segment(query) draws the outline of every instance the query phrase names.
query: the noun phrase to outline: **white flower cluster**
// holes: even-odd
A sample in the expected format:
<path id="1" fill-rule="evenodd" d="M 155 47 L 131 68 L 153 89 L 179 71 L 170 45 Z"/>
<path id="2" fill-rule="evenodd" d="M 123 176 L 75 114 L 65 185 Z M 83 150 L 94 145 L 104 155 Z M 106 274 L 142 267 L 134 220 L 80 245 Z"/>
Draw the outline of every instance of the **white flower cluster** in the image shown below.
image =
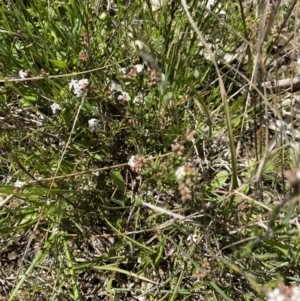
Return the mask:
<path id="1" fill-rule="evenodd" d="M 124 102 L 128 102 L 132 99 L 128 92 L 123 91 L 123 89 L 121 85 L 115 81 L 107 78 L 106 82 L 109 88 L 110 92 L 112 92 L 111 98 L 120 101 Z M 119 70 L 120 74 L 125 78 L 123 79 L 127 78 L 131 80 L 126 82 L 124 82 L 125 86 L 131 85 L 132 82 L 131 79 L 134 78 L 140 73 L 144 70 L 144 66 L 141 64 L 137 64 L 133 66 L 132 66 L 129 72 L 128 71 L 127 73 L 125 68 L 119 68 Z M 133 103 L 140 102 L 140 103 L 144 103 L 143 99 L 144 97 L 140 95 L 138 95 L 138 96 L 134 98 Z"/>
<path id="2" fill-rule="evenodd" d="M 14 187 L 17 188 L 21 189 L 24 185 L 24 182 L 22 182 L 18 180 L 14 183 Z"/>
<path id="3" fill-rule="evenodd" d="M 99 131 L 101 127 L 100 127 L 99 123 L 101 122 L 97 119 L 93 118 L 88 121 L 89 127 L 90 130 L 93 131 Z"/>
<path id="4" fill-rule="evenodd" d="M 130 95 L 126 92 L 124 92 L 122 91 L 118 97 L 117 97 L 119 101 L 130 101 L 131 99 Z"/>
<path id="5" fill-rule="evenodd" d="M 59 229 L 56 227 L 55 226 L 52 230 L 52 233 L 56 235 L 59 234 Z"/>
<path id="6" fill-rule="evenodd" d="M 61 109 L 60 105 L 56 103 L 53 103 L 50 107 L 52 111 L 53 115 L 56 115 Z"/>
<path id="7" fill-rule="evenodd" d="M 296 286 L 291 286 L 293 287 L 277 287 L 269 292 L 268 291 L 267 297 L 267 301 L 296 301 L 300 300 L 300 288 Z"/>
<path id="8" fill-rule="evenodd" d="M 79 98 L 83 98 L 87 95 L 89 82 L 88 83 L 88 79 L 74 80 L 72 79 L 70 83 L 69 82 L 69 87 L 74 89 L 74 94 Z"/>
<path id="9" fill-rule="evenodd" d="M 175 173 L 175 176 L 178 181 L 181 181 L 186 175 L 185 166 L 182 166 L 178 168 Z"/>
<path id="10" fill-rule="evenodd" d="M 128 162 L 128 165 L 132 168 L 134 168 L 136 165 L 135 156 L 131 156 L 131 157 Z"/>
<path id="11" fill-rule="evenodd" d="M 27 71 L 20 70 L 19 73 L 19 77 L 23 79 L 26 78 L 28 78 L 30 74 L 30 73 L 31 72 Z"/>

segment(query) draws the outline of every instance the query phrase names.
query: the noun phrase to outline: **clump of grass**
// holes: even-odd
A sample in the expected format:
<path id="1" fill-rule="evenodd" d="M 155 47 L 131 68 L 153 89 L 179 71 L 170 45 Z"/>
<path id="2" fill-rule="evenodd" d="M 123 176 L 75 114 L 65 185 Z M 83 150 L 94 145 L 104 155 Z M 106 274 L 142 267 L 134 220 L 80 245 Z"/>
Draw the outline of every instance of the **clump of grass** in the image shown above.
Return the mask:
<path id="1" fill-rule="evenodd" d="M 269 123 L 263 123 L 269 110 L 273 110 L 279 124 L 283 122 L 281 101 L 292 94 L 278 87 L 267 89 L 270 79 L 278 80 L 281 69 L 274 63 L 287 52 L 297 53 L 287 42 L 296 33 L 297 21 L 291 9 L 298 9 L 295 2 L 263 4 L 224 1 L 189 1 L 188 6 L 170 0 L 155 10 L 153 1 L 131 3 L 95 1 L 70 2 L 34 0 L 30 1 L 1 1 L 1 58 L 0 120 L 1 200 L 1 296 L 7 300 L 262 300 L 267 296 L 270 301 L 275 293 L 288 294 L 292 292 L 279 284 L 297 286 L 298 249 L 299 233 L 297 228 L 298 198 L 297 139 L 294 129 L 290 129 L 291 136 L 283 135 L 284 127 L 268 130 Z M 290 185 L 286 187 L 285 174 Z"/>

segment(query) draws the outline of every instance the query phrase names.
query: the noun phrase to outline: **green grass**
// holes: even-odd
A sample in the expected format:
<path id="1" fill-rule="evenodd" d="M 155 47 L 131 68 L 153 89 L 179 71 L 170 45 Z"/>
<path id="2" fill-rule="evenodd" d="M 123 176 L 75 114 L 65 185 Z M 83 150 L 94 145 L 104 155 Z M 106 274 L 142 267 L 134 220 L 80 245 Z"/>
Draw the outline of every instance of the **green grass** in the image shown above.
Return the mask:
<path id="1" fill-rule="evenodd" d="M 299 230 L 297 226 L 299 184 L 296 169 L 299 155 L 297 138 L 278 138 L 272 148 L 269 143 L 276 133 L 261 126 L 259 119 L 271 108 L 280 113 L 280 104 L 289 92 L 262 90 L 259 83 L 281 76 L 280 71 L 265 72 L 269 63 L 295 50 L 295 46 L 276 47 L 296 33 L 297 21 L 289 11 L 293 6 L 293 1 L 279 7 L 271 24 L 271 7 L 246 5 L 243 1 L 220 1 L 211 7 L 212 13 L 204 7 L 207 1 L 189 1 L 188 15 L 180 1 L 167 2 L 157 11 L 151 11 L 151 1 L 99 1 L 92 0 L 74 1 L 2 1 L 0 5 L 0 194 L 1 300 L 265 300 L 265 292 L 279 284 L 294 285 L 298 283 Z M 88 84 L 81 87 L 82 97 L 77 97 L 69 86 L 71 80 L 88 79 Z M 220 64 L 220 54 L 234 55 L 244 42 L 245 51 L 234 59 Z M 142 50 L 132 47 L 137 39 L 145 45 Z M 205 43 L 211 47 L 213 58 L 209 58 Z M 135 165 L 131 168 L 127 162 L 135 155 Z M 139 74 L 134 68 L 138 63 L 144 66 Z M 50 107 L 54 104 L 60 105 L 55 114 Z M 19 76 L 20 69 L 28 74 L 24 79 Z M 94 129 L 90 124 L 91 120 L 97 123 Z M 257 51 L 262 58 L 256 61 Z M 185 175 L 177 177 L 184 169 Z"/>

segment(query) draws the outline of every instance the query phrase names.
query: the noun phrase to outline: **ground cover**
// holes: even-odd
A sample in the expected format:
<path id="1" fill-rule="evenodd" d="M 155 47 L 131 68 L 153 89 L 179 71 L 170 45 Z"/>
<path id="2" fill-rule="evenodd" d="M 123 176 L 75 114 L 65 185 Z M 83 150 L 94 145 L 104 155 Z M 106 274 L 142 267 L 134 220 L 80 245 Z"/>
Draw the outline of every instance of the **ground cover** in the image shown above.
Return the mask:
<path id="1" fill-rule="evenodd" d="M 0 299 L 7 300 L 267 300 L 297 300 L 299 276 L 298 256 L 299 228 L 299 148 L 298 121 L 300 116 L 298 87 L 299 61 L 297 53 L 300 5 L 295 1 L 162 1 L 43 1 L 2 1 L 0 5 L 0 195 L 0 267 Z"/>

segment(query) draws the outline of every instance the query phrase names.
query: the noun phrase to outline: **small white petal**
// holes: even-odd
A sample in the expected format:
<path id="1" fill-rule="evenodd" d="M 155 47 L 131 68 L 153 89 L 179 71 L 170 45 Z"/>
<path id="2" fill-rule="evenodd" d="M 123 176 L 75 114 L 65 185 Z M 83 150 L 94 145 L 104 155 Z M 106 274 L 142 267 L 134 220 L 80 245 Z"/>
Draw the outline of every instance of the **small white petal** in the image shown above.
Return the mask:
<path id="1" fill-rule="evenodd" d="M 69 88 L 71 88 L 77 86 L 78 82 L 77 80 L 71 79 L 71 80 L 69 84 Z"/>
<path id="2" fill-rule="evenodd" d="M 133 66 L 135 68 L 137 72 L 138 73 L 142 72 L 144 68 L 145 67 L 141 64 L 137 64 Z"/>
<path id="3" fill-rule="evenodd" d="M 292 301 L 296 301 L 300 300 L 300 288 L 296 286 L 295 285 L 292 289 L 292 291 L 290 299 Z"/>
<path id="4" fill-rule="evenodd" d="M 20 78 L 27 78 L 28 77 L 28 73 L 26 71 L 20 70 L 19 73 Z"/>
<path id="5" fill-rule="evenodd" d="M 119 70 L 120 74 L 125 75 L 126 75 L 126 69 L 124 68 L 119 68 Z"/>
<path id="6" fill-rule="evenodd" d="M 128 162 L 128 165 L 132 168 L 136 165 L 135 158 L 135 156 L 131 156 L 131 157 Z"/>
<path id="7" fill-rule="evenodd" d="M 90 130 L 95 131 L 99 130 L 100 128 L 100 124 L 99 126 L 100 121 L 97 119 L 93 118 L 88 121 L 88 122 Z"/>
<path id="8" fill-rule="evenodd" d="M 22 182 L 18 180 L 14 183 L 14 187 L 17 188 L 22 188 L 24 186 L 24 182 Z"/>
<path id="9" fill-rule="evenodd" d="M 77 97 L 82 98 L 86 96 L 87 95 L 87 91 L 88 83 L 89 85 L 88 79 L 74 80 L 72 79 L 70 83 L 69 84 L 69 88 L 73 88 L 74 89 L 74 93 Z"/>
<path id="10" fill-rule="evenodd" d="M 216 0 L 208 0 L 206 4 L 206 6 L 208 9 L 212 9 L 216 2 Z M 222 7 L 221 3 L 218 3 L 216 7 L 216 11 L 220 14 L 226 14 L 226 12 L 222 10 L 221 9 L 221 5 Z"/>
<path id="11" fill-rule="evenodd" d="M 54 103 L 50 106 L 52 111 L 52 112 L 54 115 L 58 113 L 58 112 L 61 108 L 59 104 L 55 103 Z"/>
<path id="12" fill-rule="evenodd" d="M 176 179 L 180 181 L 181 180 L 186 176 L 185 167 L 186 166 L 182 166 L 178 168 L 175 173 L 175 177 L 178 178 Z"/>
<path id="13" fill-rule="evenodd" d="M 52 232 L 56 235 L 59 233 L 59 229 L 56 227 L 55 226 L 52 230 Z"/>
<path id="14" fill-rule="evenodd" d="M 280 289 L 278 288 L 276 288 L 274 289 L 267 294 L 267 299 L 268 297 L 267 301 L 283 301 L 285 300 L 285 296 L 282 295 Z"/>

